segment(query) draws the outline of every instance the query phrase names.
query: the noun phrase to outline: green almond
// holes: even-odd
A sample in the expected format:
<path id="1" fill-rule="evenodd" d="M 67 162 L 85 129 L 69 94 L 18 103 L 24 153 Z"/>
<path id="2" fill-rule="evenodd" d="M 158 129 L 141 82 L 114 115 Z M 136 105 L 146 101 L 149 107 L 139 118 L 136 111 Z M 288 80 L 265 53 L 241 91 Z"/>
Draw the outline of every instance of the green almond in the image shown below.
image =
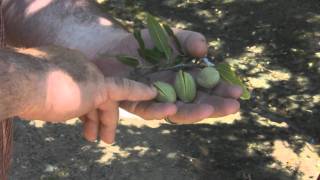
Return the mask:
<path id="1" fill-rule="evenodd" d="M 172 103 L 176 101 L 176 93 L 173 87 L 169 84 L 164 82 L 158 81 L 154 83 L 153 82 L 153 86 L 157 89 L 158 93 L 156 100 L 160 102 L 170 102 Z"/>
<path id="2" fill-rule="evenodd" d="M 199 73 L 196 78 L 197 82 L 199 85 L 200 86 L 208 89 L 212 89 L 214 87 L 218 84 L 220 79 L 220 75 L 218 71 L 213 67 L 207 67 L 203 69 L 202 69 Z"/>
<path id="3" fill-rule="evenodd" d="M 195 99 L 196 95 L 196 84 L 192 75 L 188 73 L 181 70 L 177 73 L 174 86 L 176 91 L 177 95 L 181 101 L 188 103 L 193 101 Z"/>

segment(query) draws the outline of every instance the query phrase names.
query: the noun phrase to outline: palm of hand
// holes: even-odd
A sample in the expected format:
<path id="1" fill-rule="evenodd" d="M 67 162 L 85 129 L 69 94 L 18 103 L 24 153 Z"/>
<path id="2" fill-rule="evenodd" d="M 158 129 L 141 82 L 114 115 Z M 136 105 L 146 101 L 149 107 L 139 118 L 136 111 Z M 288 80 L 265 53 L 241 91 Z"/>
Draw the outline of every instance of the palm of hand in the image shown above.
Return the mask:
<path id="1" fill-rule="evenodd" d="M 228 83 L 221 82 L 218 86 L 213 89 L 211 94 L 201 91 L 198 92 L 196 99 L 193 103 L 188 103 L 178 102 L 174 104 L 170 103 L 158 103 L 153 101 L 145 102 L 122 102 L 121 106 L 128 111 L 140 116 L 145 119 L 162 119 L 166 117 L 169 117 L 171 121 L 181 124 L 193 123 L 206 118 L 224 116 L 235 113 L 239 110 L 240 106 L 239 102 L 236 100 L 241 96 L 242 92 L 240 87 L 227 84 Z M 184 51 L 190 55 L 199 57 L 207 55 L 207 45 L 205 39 L 201 34 L 189 31 L 176 30 L 176 35 L 182 44 Z M 98 59 L 95 62 L 106 76 L 116 76 L 114 75 L 129 77 L 131 69 L 112 58 L 107 58 L 102 56 Z M 138 47 L 139 47 L 134 37 L 130 34 L 117 44 L 113 44 L 110 52 L 108 53 L 115 55 L 120 54 L 124 54 L 132 56 L 139 57 L 137 51 Z M 174 76 L 172 72 L 163 72 L 150 76 L 152 81 L 160 80 L 165 81 L 172 81 Z M 143 29 L 142 35 L 147 47 L 153 47 L 152 41 L 147 31 Z"/>

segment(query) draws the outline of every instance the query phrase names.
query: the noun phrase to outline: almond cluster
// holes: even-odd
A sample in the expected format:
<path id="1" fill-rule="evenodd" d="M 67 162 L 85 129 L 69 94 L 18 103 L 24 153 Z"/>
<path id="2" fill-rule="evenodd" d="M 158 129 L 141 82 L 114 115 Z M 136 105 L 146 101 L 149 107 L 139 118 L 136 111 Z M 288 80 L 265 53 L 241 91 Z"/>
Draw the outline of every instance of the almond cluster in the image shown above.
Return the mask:
<path id="1" fill-rule="evenodd" d="M 213 67 L 205 67 L 197 74 L 195 78 L 189 73 L 182 70 L 176 73 L 174 84 L 172 85 L 168 83 L 160 81 L 153 83 L 154 87 L 158 90 L 158 95 L 156 100 L 160 102 L 168 102 L 172 103 L 177 101 L 178 98 L 181 102 L 189 103 L 193 102 L 196 96 L 197 92 L 197 85 L 203 88 L 210 89 L 214 88 L 218 83 L 220 79 L 220 75 L 218 71 Z"/>

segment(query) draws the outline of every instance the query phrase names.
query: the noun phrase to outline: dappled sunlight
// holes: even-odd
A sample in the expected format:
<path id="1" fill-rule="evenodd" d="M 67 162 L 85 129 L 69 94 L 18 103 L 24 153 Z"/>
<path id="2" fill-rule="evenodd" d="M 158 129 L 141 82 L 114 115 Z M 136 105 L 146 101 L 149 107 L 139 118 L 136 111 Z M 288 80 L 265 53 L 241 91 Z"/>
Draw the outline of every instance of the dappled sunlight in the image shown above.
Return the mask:
<path id="1" fill-rule="evenodd" d="M 235 69 L 240 70 L 246 73 L 246 77 L 244 77 L 247 83 L 251 89 L 260 88 L 267 89 L 272 87 L 272 83 L 280 81 L 288 81 L 292 78 L 292 74 L 288 69 L 275 67 L 270 69 L 269 65 L 270 59 L 271 58 L 265 57 L 265 51 L 266 47 L 262 45 L 255 45 L 251 46 L 247 46 L 245 49 L 245 52 L 241 55 L 237 57 L 225 58 L 225 60 L 231 64 Z M 297 76 L 299 77 L 296 77 L 297 79 L 301 76 Z"/>
<path id="2" fill-rule="evenodd" d="M 139 146 L 135 146 L 132 148 L 125 148 L 125 150 L 130 151 L 131 151 L 132 154 L 134 152 L 137 153 L 138 156 L 144 156 L 150 148 L 149 147 L 145 147 L 141 146 L 137 145 Z"/>
<path id="3" fill-rule="evenodd" d="M 312 14 L 310 18 L 307 19 L 307 22 L 312 23 L 320 24 L 320 15 L 315 13 L 313 14 Z"/>
<path id="4" fill-rule="evenodd" d="M 307 144 L 303 147 L 302 151 L 298 154 L 293 151 L 290 147 L 290 144 L 289 143 L 285 141 L 277 140 L 273 142 L 274 150 L 272 153 L 272 156 L 279 160 L 280 164 L 279 170 L 281 167 L 281 169 L 285 168 L 303 172 L 306 174 L 302 174 L 303 179 L 314 179 L 319 175 L 320 167 L 320 159 L 315 150 L 311 146 Z"/>
<path id="5" fill-rule="evenodd" d="M 286 81 L 289 80 L 290 76 L 290 74 L 279 71 L 273 71 L 269 74 L 270 73 L 259 73 L 259 76 L 257 77 L 249 77 L 247 78 L 248 82 L 247 83 L 251 86 L 249 87 L 256 88 L 262 88 L 266 89 L 271 87 L 272 85 L 271 86 L 270 82 L 282 81 Z"/>
<path id="6" fill-rule="evenodd" d="M 101 148 L 102 156 L 98 159 L 95 161 L 99 163 L 100 164 L 111 164 L 112 162 L 112 160 L 114 160 L 118 158 L 126 158 L 130 155 L 129 154 L 126 150 L 121 149 L 119 146 L 115 145 L 109 145 L 102 142 L 100 142 L 97 146 Z"/>
<path id="7" fill-rule="evenodd" d="M 212 124 L 210 125 L 219 124 L 231 124 L 236 123 L 234 122 L 241 119 L 241 113 L 238 112 L 238 113 L 233 114 L 226 116 L 222 118 L 211 118 L 205 119 L 201 121 L 196 123 L 197 124 Z"/>
<path id="8" fill-rule="evenodd" d="M 175 22 L 174 28 L 183 29 L 187 29 L 188 27 L 189 25 L 190 27 L 190 23 L 185 23 L 177 22 L 176 24 Z"/>
<path id="9" fill-rule="evenodd" d="M 25 13 L 25 17 L 27 18 L 31 16 L 45 8 L 50 5 L 53 1 L 54 0 L 46 0 L 36 1 L 34 0 L 34 1 L 30 3 L 26 9 Z"/>
<path id="10" fill-rule="evenodd" d="M 100 25 L 105 26 L 111 26 L 112 24 L 112 22 L 111 21 L 101 17 L 97 19 L 99 20 L 98 21 Z"/>
<path id="11" fill-rule="evenodd" d="M 219 38 L 215 39 L 217 40 L 213 40 L 208 43 L 209 47 L 210 49 L 210 47 L 213 48 L 214 51 L 218 51 L 221 50 L 224 44 L 224 42 Z"/>
<path id="12" fill-rule="evenodd" d="M 181 2 L 180 0 L 181 3 L 178 3 L 174 5 L 177 6 L 179 8 L 186 8 L 186 7 L 202 3 L 206 0 L 185 0 Z M 171 4 L 166 3 L 169 5 Z M 172 3 L 171 5 L 173 5 Z"/>
<path id="13" fill-rule="evenodd" d="M 50 124 L 51 123 L 41 120 L 31 120 L 30 122 L 29 120 L 29 125 L 37 128 L 43 128 L 46 124 Z M 66 120 L 68 121 L 64 122 L 64 124 L 70 125 L 74 125 L 74 126 L 81 122 L 81 120 L 77 118 L 73 118 L 75 119 Z"/>
<path id="14" fill-rule="evenodd" d="M 136 18 L 142 21 L 144 21 L 146 19 L 147 15 L 147 13 L 143 11 L 141 11 L 136 14 Z"/>
<path id="15" fill-rule="evenodd" d="M 99 3 L 100 4 L 105 3 L 109 0 L 97 0 L 95 1 Z"/>
<path id="16" fill-rule="evenodd" d="M 265 48 L 265 46 L 259 45 L 260 46 L 255 45 L 254 46 L 250 46 L 246 47 L 246 51 L 256 54 L 260 54 L 264 52 Z"/>
<path id="17" fill-rule="evenodd" d="M 206 22 L 204 23 L 210 24 L 217 23 L 222 17 L 223 19 L 224 13 L 224 12 L 218 9 L 215 9 L 213 8 L 209 10 L 196 10 L 196 14 L 200 17 Z M 209 30 L 211 29 L 210 25 L 208 25 L 207 28 Z"/>
<path id="18" fill-rule="evenodd" d="M 279 121 L 272 119 L 274 120 L 271 120 L 268 118 L 262 116 L 257 113 L 252 112 L 251 115 L 252 113 L 252 115 L 255 119 L 256 123 L 262 126 L 271 127 L 285 128 L 289 128 L 289 125 L 285 122 Z"/>
<path id="19" fill-rule="evenodd" d="M 32 120 L 34 121 L 30 121 L 29 124 L 31 126 L 38 128 L 43 128 L 46 123 L 45 121 L 37 120 Z"/>
<path id="20" fill-rule="evenodd" d="M 160 123 L 164 123 L 164 121 L 156 120 L 151 120 L 147 121 L 138 116 L 137 116 L 122 109 L 120 111 L 120 121 L 119 123 L 126 126 L 132 126 L 141 128 L 144 127 L 157 128 L 162 124 Z"/>
<path id="21" fill-rule="evenodd" d="M 217 176 L 229 177 L 230 180 L 236 176 L 246 174 L 256 177 L 262 174 L 270 179 L 277 177 L 291 177 L 296 160 L 301 161 L 305 158 L 319 158 L 316 152 L 305 152 L 304 138 L 297 135 L 290 135 L 288 127 L 282 123 L 269 122 L 263 125 L 258 114 L 254 116 L 244 116 L 232 123 L 221 121 L 217 118 L 214 124 L 203 124 L 176 126 L 161 124 L 157 129 L 146 125 L 140 126 L 123 125 L 121 120 L 117 133 L 116 144 L 110 145 L 101 142 L 97 143 L 86 142 L 81 137 L 81 127 L 79 123 L 71 125 L 51 124 L 46 124 L 41 128 L 33 128 L 23 121 L 19 121 L 16 125 L 22 130 L 17 135 L 15 141 L 23 144 L 28 151 L 16 148 L 14 168 L 18 172 L 23 174 L 28 172 L 27 168 L 31 166 L 30 161 L 36 155 L 37 164 L 32 164 L 32 169 L 37 170 L 43 178 L 58 178 L 65 177 L 81 179 L 90 179 L 91 171 L 96 178 L 105 176 L 119 178 L 132 177 L 144 179 L 153 175 L 159 178 L 163 178 L 167 175 L 181 177 L 188 180 L 192 177 L 204 178 Z M 278 146 L 272 144 L 276 141 L 283 141 L 288 143 L 287 149 L 292 155 L 300 157 L 289 162 L 293 166 L 286 166 L 288 159 L 283 159 L 283 156 L 277 157 Z M 313 175 L 317 167 L 313 163 L 305 166 L 310 168 L 309 172 L 302 168 L 307 174 L 298 177 L 307 177 Z M 20 136 L 19 134 L 38 134 L 34 137 L 26 136 Z M 57 159 L 50 162 L 46 159 Z M 25 162 L 16 164 L 19 160 Z M 148 125 L 148 120 L 143 122 Z M 24 177 L 29 177 L 26 173 Z M 36 178 L 33 173 L 32 178 Z"/>
<path id="22" fill-rule="evenodd" d="M 34 57 L 40 58 L 44 58 L 45 59 L 49 57 L 48 51 L 47 53 L 45 50 L 37 48 L 15 48 L 15 50 L 16 52 L 28 55 L 30 55 Z"/>
<path id="23" fill-rule="evenodd" d="M 288 96 L 288 99 L 291 100 L 291 106 L 290 110 L 296 110 L 294 109 L 298 108 L 304 111 L 308 111 L 310 112 L 312 108 L 315 108 L 316 104 L 319 103 L 319 99 L 320 95 L 319 94 L 314 96 L 303 94 L 305 95 L 292 95 Z M 305 102 L 303 106 L 300 105 L 301 102 Z"/>
<path id="24" fill-rule="evenodd" d="M 165 134 L 169 134 L 172 133 L 168 130 L 163 130 L 162 129 L 161 134 L 167 135 Z"/>

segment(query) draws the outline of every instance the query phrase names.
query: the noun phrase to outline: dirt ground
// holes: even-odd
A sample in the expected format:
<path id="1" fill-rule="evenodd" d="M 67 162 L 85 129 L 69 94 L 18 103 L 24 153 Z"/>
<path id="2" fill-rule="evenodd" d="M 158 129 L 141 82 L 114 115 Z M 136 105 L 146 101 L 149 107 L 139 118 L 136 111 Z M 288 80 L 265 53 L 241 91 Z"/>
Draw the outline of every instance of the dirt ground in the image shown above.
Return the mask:
<path id="1" fill-rule="evenodd" d="M 100 5 L 102 9 L 109 12 L 128 28 L 141 27 L 146 11 L 175 27 L 199 31 L 207 37 L 210 45 L 210 54 L 218 61 L 228 61 L 241 74 L 252 91 L 252 99 L 241 104 L 242 108 L 240 113 L 223 118 L 205 120 L 199 124 L 178 126 L 169 125 L 161 121 L 148 122 L 123 112 L 118 131 L 116 143 L 112 146 L 99 143 L 88 143 L 81 136 L 81 124 L 73 119 L 67 124 L 44 124 L 38 121 L 29 122 L 15 121 L 15 143 L 14 160 L 11 176 L 12 180 L 121 180 L 281 180 L 315 180 L 320 172 L 320 136 L 320 92 L 320 2 L 316 0 L 303 1 L 299 0 L 193 0 L 186 1 L 178 0 L 110 0 Z"/>

